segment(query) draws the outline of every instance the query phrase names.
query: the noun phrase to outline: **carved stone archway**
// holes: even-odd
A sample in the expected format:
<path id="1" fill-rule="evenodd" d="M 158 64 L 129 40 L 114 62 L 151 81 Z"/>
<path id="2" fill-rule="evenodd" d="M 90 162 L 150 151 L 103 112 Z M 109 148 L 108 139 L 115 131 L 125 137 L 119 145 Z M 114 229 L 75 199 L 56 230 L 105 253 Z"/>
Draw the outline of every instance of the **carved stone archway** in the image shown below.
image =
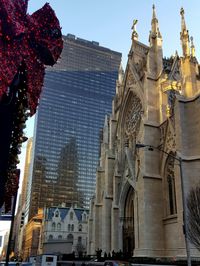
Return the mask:
<path id="1" fill-rule="evenodd" d="M 130 186 L 125 199 L 124 206 L 123 227 L 122 225 L 123 235 L 123 253 L 126 254 L 127 257 L 131 257 L 133 254 L 133 253 L 135 246 L 134 224 L 134 189 Z"/>

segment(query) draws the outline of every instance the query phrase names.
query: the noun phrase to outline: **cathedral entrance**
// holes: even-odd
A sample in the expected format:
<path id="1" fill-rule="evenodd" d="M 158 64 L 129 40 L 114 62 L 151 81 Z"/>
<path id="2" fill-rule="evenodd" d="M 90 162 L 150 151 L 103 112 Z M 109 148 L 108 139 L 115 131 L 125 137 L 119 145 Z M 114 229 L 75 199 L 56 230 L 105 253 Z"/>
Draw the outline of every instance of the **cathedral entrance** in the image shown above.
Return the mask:
<path id="1" fill-rule="evenodd" d="M 123 253 L 126 254 L 127 257 L 131 257 L 133 255 L 134 247 L 135 249 L 134 230 L 134 191 L 132 187 L 130 185 L 125 201 L 124 209 L 123 226 Z"/>

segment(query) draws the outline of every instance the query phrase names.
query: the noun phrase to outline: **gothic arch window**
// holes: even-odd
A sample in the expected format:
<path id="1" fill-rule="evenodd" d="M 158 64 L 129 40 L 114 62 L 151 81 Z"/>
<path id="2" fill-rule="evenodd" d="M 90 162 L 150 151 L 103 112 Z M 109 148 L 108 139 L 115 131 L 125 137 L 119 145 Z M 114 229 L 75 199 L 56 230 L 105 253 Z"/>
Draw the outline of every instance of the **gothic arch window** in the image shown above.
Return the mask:
<path id="1" fill-rule="evenodd" d="M 137 95 L 133 94 L 130 97 L 129 101 L 128 99 L 128 105 L 125 117 L 124 125 L 125 127 L 125 132 L 127 135 L 128 136 L 138 133 L 141 119 L 141 116 L 143 112 L 142 109 L 142 104 L 140 99 Z"/>
<path id="2" fill-rule="evenodd" d="M 59 212 L 58 209 L 55 213 L 55 217 L 59 217 Z"/>
<path id="3" fill-rule="evenodd" d="M 49 240 L 52 240 L 53 239 L 53 235 L 49 235 Z"/>
<path id="4" fill-rule="evenodd" d="M 175 159 L 172 157 L 176 155 L 174 153 L 170 153 L 170 154 L 167 159 L 165 170 L 165 184 L 164 188 L 166 204 L 166 215 L 172 215 L 177 213 L 176 196 L 175 178 L 174 167 Z"/>
<path id="5" fill-rule="evenodd" d="M 73 220 L 73 212 L 70 212 L 70 220 Z"/>
<path id="6" fill-rule="evenodd" d="M 61 230 L 61 224 L 59 222 L 57 225 L 57 229 L 60 230 Z"/>
<path id="7" fill-rule="evenodd" d="M 82 241 L 82 237 L 80 235 L 78 238 L 78 243 L 81 243 Z"/>
<path id="8" fill-rule="evenodd" d="M 62 239 L 62 235 L 60 235 L 59 234 L 58 239 Z"/>
<path id="9" fill-rule="evenodd" d="M 52 230 L 54 231 L 56 227 L 56 225 L 54 221 L 52 224 Z"/>
<path id="10" fill-rule="evenodd" d="M 74 231 L 74 224 L 72 224 L 71 227 L 71 231 Z"/>
<path id="11" fill-rule="evenodd" d="M 79 231 L 82 231 L 82 226 L 83 225 L 79 224 Z"/>
<path id="12" fill-rule="evenodd" d="M 68 224 L 68 229 L 69 233 L 71 230 L 71 226 L 72 225 Z"/>

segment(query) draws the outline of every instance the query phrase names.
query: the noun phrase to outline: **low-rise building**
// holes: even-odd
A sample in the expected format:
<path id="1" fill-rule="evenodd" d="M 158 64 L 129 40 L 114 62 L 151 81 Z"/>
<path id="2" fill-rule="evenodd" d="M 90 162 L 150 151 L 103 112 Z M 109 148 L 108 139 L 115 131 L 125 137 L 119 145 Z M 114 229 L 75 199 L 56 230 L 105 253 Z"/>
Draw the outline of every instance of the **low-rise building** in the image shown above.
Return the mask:
<path id="1" fill-rule="evenodd" d="M 41 232 L 40 247 L 40 253 L 55 253 L 68 254 L 74 252 L 76 255 L 85 254 L 87 249 L 88 216 L 88 211 L 84 209 L 79 208 L 67 207 L 49 207 L 44 212 L 44 219 Z"/>

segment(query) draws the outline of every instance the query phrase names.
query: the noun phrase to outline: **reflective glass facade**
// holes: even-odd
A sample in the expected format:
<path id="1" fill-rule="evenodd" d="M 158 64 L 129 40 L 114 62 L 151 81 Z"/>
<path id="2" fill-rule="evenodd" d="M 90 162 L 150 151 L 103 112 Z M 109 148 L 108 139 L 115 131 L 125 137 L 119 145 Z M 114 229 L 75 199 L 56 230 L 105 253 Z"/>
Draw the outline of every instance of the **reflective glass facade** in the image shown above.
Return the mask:
<path id="1" fill-rule="evenodd" d="M 54 206 L 64 203 L 68 206 L 75 203 L 79 207 L 88 207 L 90 198 L 94 193 L 99 152 L 99 133 L 104 124 L 105 114 L 110 113 L 112 106 L 112 99 L 115 93 L 116 80 L 118 76 L 118 70 L 122 54 L 100 46 L 95 42 L 91 42 L 77 38 L 73 35 L 69 35 L 64 38 L 64 47 L 61 58 L 56 66 L 47 69 L 45 79 L 45 83 L 38 110 L 35 127 L 32 172 L 30 183 L 31 185 L 29 193 L 29 217 L 36 213 L 39 207 L 50 206 Z"/>

